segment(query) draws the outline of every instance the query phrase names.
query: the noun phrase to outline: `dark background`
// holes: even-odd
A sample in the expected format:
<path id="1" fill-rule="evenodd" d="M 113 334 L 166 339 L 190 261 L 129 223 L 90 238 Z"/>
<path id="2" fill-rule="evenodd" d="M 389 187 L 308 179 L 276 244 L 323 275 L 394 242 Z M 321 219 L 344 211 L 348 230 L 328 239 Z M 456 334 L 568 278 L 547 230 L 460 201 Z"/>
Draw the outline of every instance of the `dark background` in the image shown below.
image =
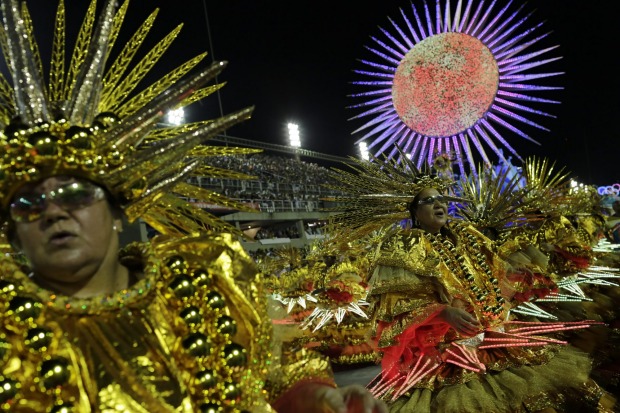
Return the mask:
<path id="1" fill-rule="evenodd" d="M 125 33 L 132 33 L 155 7 L 162 7 L 149 41 L 154 42 L 178 23 L 185 22 L 182 32 L 155 71 L 163 73 L 202 51 L 209 51 L 205 65 L 213 59 L 229 61 L 229 65 L 218 80 L 228 82 L 217 97 L 211 97 L 189 108 L 189 120 L 204 119 L 252 105 L 256 107 L 252 120 L 228 130 L 230 136 L 284 145 L 288 144 L 286 125 L 289 120 L 300 124 L 302 148 L 341 156 L 358 155 L 351 133 L 361 124 L 347 119 L 359 113 L 346 107 L 354 102 L 346 95 L 359 90 L 348 83 L 359 78 L 351 70 L 362 68 L 356 59 L 370 57 L 364 46 L 371 44 L 370 36 L 381 36 L 378 26 L 391 30 L 388 15 L 402 26 L 399 6 L 410 16 L 410 1 L 278 0 L 132 0 Z M 614 2 L 607 0 L 573 1 L 558 0 L 539 0 L 526 3 L 522 13 L 533 12 L 529 25 L 544 21 L 544 26 L 535 33 L 554 32 L 541 45 L 560 45 L 558 50 L 542 57 L 563 56 L 562 60 L 538 71 L 564 71 L 564 75 L 550 80 L 565 89 L 539 96 L 561 101 L 560 105 L 546 105 L 543 109 L 557 116 L 554 120 L 535 116 L 530 118 L 548 128 L 550 132 L 527 129 L 528 133 L 540 142 L 538 146 L 508 132 L 503 134 L 522 156 L 538 155 L 552 158 L 572 172 L 574 177 L 587 184 L 608 185 L 620 181 L 618 159 L 619 73 L 617 15 L 612 9 Z M 47 0 L 29 0 L 28 4 L 37 28 L 37 38 L 43 51 L 52 33 L 47 16 L 53 15 L 56 2 Z M 82 18 L 87 2 L 83 0 L 67 0 L 68 19 L 73 25 Z M 497 10 L 507 1 L 498 0 Z M 513 8 L 525 2 L 514 0 Z M 418 6 L 422 0 L 413 0 Z"/>

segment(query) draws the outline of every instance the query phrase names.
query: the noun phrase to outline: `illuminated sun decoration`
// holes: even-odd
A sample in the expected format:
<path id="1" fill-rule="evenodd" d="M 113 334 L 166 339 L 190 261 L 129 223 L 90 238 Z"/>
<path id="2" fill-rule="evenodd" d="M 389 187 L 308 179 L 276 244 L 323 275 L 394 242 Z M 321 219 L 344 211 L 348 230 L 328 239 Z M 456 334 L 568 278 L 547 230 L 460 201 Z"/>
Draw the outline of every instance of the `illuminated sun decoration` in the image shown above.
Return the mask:
<path id="1" fill-rule="evenodd" d="M 351 119 L 373 117 L 353 133 L 366 132 L 356 143 L 371 139 L 368 149 L 376 156 L 383 155 L 391 158 L 399 155 L 397 146 L 420 167 L 426 159 L 430 164 L 437 153 L 454 151 L 461 173 L 465 174 L 465 159 L 474 166 L 471 142 L 487 165 L 491 163 L 483 146 L 483 142 L 505 162 L 502 146 L 518 158 L 522 159 L 495 126 L 499 125 L 523 138 L 539 143 L 512 123 L 518 122 L 544 130 L 548 129 L 528 119 L 530 114 L 552 117 L 549 113 L 535 109 L 532 105 L 560 102 L 533 96 L 534 92 L 562 89 L 554 86 L 530 84 L 529 81 L 560 75 L 564 72 L 529 73 L 530 70 L 562 58 L 558 57 L 541 60 L 533 60 L 559 46 L 524 52 L 549 34 L 547 33 L 531 38 L 532 33 L 543 25 L 525 27 L 529 16 L 518 17 L 521 8 L 513 12 L 508 11 L 512 1 L 502 8 L 495 10 L 496 0 L 484 7 L 485 1 L 467 0 L 458 0 L 455 12 L 451 13 L 450 0 L 446 2 L 442 13 L 442 0 L 436 0 L 434 22 L 427 3 L 423 4 L 425 20 L 421 18 L 415 5 L 411 4 L 413 20 L 400 10 L 405 23 L 401 28 L 390 18 L 395 35 L 380 27 L 387 40 L 371 37 L 378 46 L 366 48 L 380 58 L 382 63 L 360 60 L 373 71 L 355 70 L 357 74 L 374 78 L 370 81 L 354 81 L 353 84 L 373 89 L 352 96 L 365 101 L 349 107 L 365 110 Z"/>

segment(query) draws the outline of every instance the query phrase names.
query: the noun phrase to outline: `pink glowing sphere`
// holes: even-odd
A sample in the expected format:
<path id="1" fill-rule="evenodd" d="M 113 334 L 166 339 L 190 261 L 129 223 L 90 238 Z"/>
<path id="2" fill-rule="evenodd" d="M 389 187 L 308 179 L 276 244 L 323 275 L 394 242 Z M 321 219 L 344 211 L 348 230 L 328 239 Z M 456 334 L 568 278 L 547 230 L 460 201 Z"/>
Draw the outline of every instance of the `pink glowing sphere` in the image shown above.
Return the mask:
<path id="1" fill-rule="evenodd" d="M 494 100 L 499 86 L 499 71 L 497 63 L 492 53 L 480 40 L 467 34 L 455 32 L 447 32 L 428 37 L 414 46 L 404 57 L 397 68 L 392 87 L 392 98 L 395 109 L 401 120 L 411 129 L 421 135 L 432 137 L 449 137 L 462 132 L 473 126 L 486 114 Z"/>

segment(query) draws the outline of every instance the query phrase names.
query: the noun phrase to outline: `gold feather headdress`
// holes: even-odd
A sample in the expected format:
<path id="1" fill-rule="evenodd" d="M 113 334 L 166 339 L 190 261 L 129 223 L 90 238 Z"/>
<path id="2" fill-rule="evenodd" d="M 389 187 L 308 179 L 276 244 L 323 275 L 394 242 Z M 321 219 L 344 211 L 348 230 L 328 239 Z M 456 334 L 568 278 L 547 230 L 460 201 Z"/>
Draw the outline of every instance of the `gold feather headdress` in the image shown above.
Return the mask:
<path id="1" fill-rule="evenodd" d="M 375 158 L 371 162 L 351 158 L 350 168 L 352 172 L 336 169 L 331 170 L 331 176 L 337 183 L 329 184 L 330 188 L 342 193 L 343 195 L 327 199 L 337 204 L 334 210 L 343 211 L 335 216 L 329 229 L 350 239 L 368 235 L 372 232 L 395 224 L 409 217 L 408 206 L 419 192 L 426 188 L 434 188 L 441 192 L 445 191 L 453 185 L 454 181 L 446 178 L 431 174 L 426 170 L 420 170 L 407 156 L 401 155 L 398 161 L 386 157 L 380 160 Z M 463 199 L 451 197 L 455 200 L 465 201 Z"/>
<path id="2" fill-rule="evenodd" d="M 190 73 L 207 54 L 199 54 L 137 93 L 134 89 L 162 56 L 180 31 L 180 25 L 161 40 L 140 60 L 133 58 L 152 27 L 158 10 L 151 14 L 119 52 L 114 62 L 109 62 L 110 52 L 115 45 L 129 4 L 127 0 L 117 9 L 117 0 L 105 0 L 98 20 L 96 16 L 96 0 L 91 1 L 76 41 L 69 65 L 65 71 L 65 9 L 63 0 L 59 2 L 55 23 L 48 86 L 44 85 L 43 67 L 26 2 L 0 0 L 2 19 L 0 42 L 12 83 L 0 75 L 0 207 L 5 211 L 14 193 L 21 185 L 56 175 L 82 176 L 107 188 L 123 208 L 130 222 L 140 217 L 163 234 L 184 234 L 206 228 L 231 230 L 227 225 L 216 217 L 184 201 L 181 197 L 202 199 L 209 203 L 245 208 L 215 193 L 187 184 L 186 179 L 193 174 L 239 177 L 241 175 L 204 166 L 202 161 L 208 156 L 251 153 L 255 150 L 205 146 L 206 140 L 232 125 L 249 117 L 251 107 L 217 119 L 157 129 L 157 122 L 167 111 L 189 105 L 215 92 L 222 84 L 208 85 L 226 66 L 226 62 L 215 62 L 207 68 Z"/>

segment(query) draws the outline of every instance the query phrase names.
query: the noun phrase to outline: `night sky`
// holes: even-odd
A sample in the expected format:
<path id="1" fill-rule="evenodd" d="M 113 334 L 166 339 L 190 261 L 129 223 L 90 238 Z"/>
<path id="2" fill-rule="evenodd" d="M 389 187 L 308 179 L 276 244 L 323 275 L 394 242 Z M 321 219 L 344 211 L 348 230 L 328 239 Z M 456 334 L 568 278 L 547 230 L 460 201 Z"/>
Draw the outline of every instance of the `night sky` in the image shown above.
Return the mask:
<path id="1" fill-rule="evenodd" d="M 162 8 L 155 25 L 164 30 L 171 30 L 177 23 L 186 22 L 182 32 L 171 48 L 168 59 L 159 63 L 156 70 L 166 70 L 204 50 L 210 52 L 206 59 L 226 60 L 230 63 L 218 80 L 228 82 L 220 94 L 190 108 L 190 120 L 216 116 L 222 110 L 225 114 L 254 104 L 256 108 L 252 119 L 228 130 L 228 136 L 286 145 L 288 140 L 286 126 L 289 121 L 299 123 L 303 148 L 339 156 L 357 155 L 352 133 L 361 123 L 347 120 L 359 112 L 345 108 L 355 102 L 346 95 L 361 91 L 349 83 L 360 78 L 351 71 L 362 68 L 357 59 L 371 57 L 363 46 L 371 44 L 370 36 L 381 36 L 378 27 L 391 28 L 388 15 L 401 25 L 400 6 L 409 14 L 409 0 L 390 1 L 284 0 L 186 0 L 182 1 L 158 0 L 143 1 L 132 0 L 128 20 L 136 27 L 156 5 Z M 620 64 L 618 54 L 617 15 L 610 9 L 614 2 L 607 0 L 572 1 L 560 0 L 539 0 L 526 3 L 522 13 L 534 11 L 529 23 L 546 22 L 536 33 L 554 32 L 541 44 L 547 46 L 558 44 L 560 48 L 545 57 L 563 56 L 561 61 L 542 67 L 542 71 L 562 71 L 567 73 L 550 80 L 550 84 L 564 86 L 564 90 L 544 93 L 539 96 L 561 101 L 561 105 L 545 105 L 540 108 L 558 117 L 553 119 L 536 116 L 530 117 L 551 130 L 547 132 L 526 128 L 527 132 L 543 145 L 538 146 L 508 132 L 502 133 L 523 157 L 532 155 L 547 156 L 573 172 L 573 176 L 587 184 L 608 185 L 620 181 L 618 145 L 620 136 L 616 127 L 620 113 L 618 100 Z M 48 0 L 29 1 L 35 20 L 53 8 Z M 79 19 L 86 1 L 68 0 L 66 5 L 70 12 L 69 19 Z M 513 5 L 522 5 L 523 1 L 515 0 Z M 414 0 L 416 5 L 422 4 L 422 0 Z M 502 6 L 508 0 L 498 0 Z"/>

